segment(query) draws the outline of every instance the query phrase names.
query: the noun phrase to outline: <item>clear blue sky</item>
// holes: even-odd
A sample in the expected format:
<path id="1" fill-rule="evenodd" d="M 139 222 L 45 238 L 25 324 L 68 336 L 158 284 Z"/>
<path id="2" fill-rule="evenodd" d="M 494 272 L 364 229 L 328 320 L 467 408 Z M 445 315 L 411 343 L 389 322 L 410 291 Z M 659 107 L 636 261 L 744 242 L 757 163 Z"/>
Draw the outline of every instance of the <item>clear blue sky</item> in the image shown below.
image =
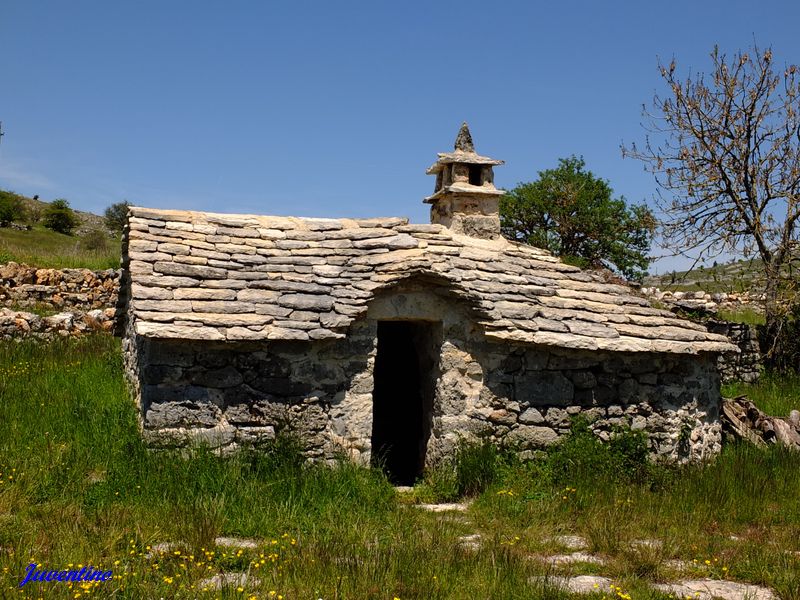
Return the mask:
<path id="1" fill-rule="evenodd" d="M 655 183 L 636 161 L 621 159 L 619 143 L 641 140 L 640 109 L 660 86 L 656 58 L 676 58 L 680 66 L 707 71 L 713 44 L 732 52 L 753 42 L 773 46 L 777 63 L 800 62 L 800 3 L 787 1 L 553 2 L 165 2 L 3 1 L 0 5 L 0 119 L 6 134 L 0 145 L 0 187 L 49 200 L 64 196 L 77 208 L 99 213 L 109 204 L 126 199 L 135 204 L 156 207 L 307 216 L 361 216 L 402 215 L 423 223 L 429 218 L 421 199 L 431 192 L 434 180 L 423 172 L 440 151 L 450 150 L 461 120 L 469 121 L 478 151 L 508 161 L 496 170 L 496 184 L 509 188 L 573 153 L 584 156 L 591 171 L 610 180 L 615 192 L 634 202 L 650 199 Z M 676 264 L 660 262 L 657 271 Z"/>

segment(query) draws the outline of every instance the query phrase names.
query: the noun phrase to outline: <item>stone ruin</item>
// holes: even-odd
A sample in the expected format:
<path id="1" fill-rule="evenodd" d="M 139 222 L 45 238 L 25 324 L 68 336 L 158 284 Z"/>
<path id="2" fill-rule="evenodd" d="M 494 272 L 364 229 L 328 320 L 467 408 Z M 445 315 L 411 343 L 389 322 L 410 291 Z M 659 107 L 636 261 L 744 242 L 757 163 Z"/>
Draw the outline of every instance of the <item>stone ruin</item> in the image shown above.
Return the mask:
<path id="1" fill-rule="evenodd" d="M 718 354 L 737 350 L 726 338 L 653 306 L 631 289 L 562 262 L 545 251 L 501 238 L 493 167 L 502 163 L 477 154 L 465 124 L 451 153 L 443 153 L 427 172 L 436 176 L 430 224 L 410 224 L 405 218 L 323 219 L 206 213 L 131 207 L 124 243 L 120 304 L 126 318 L 119 320 L 128 380 L 140 410 L 143 436 L 158 449 L 202 443 L 224 452 L 268 442 L 284 430 L 298 435 L 310 459 L 333 459 L 344 454 L 363 464 L 381 464 L 396 483 L 412 483 L 424 468 L 453 453 L 460 439 L 487 439 L 528 456 L 564 436 L 576 415 L 586 415 L 598 435 L 606 439 L 619 424 L 647 431 L 652 453 L 671 461 L 702 460 L 719 451 L 721 438 L 719 380 L 715 365 Z"/>

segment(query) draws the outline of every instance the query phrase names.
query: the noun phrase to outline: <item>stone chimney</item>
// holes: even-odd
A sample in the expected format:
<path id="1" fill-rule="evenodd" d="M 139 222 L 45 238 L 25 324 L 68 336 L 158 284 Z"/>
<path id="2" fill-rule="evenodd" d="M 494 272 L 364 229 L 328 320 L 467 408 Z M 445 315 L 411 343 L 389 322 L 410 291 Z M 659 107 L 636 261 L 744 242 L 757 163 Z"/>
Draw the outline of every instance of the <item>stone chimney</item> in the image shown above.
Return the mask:
<path id="1" fill-rule="evenodd" d="M 455 232 L 479 238 L 492 239 L 500 237 L 499 199 L 506 191 L 496 189 L 493 183 L 493 166 L 504 164 L 504 161 L 478 155 L 475 151 L 471 135 L 466 121 L 458 133 L 452 153 L 439 153 L 437 161 L 427 170 L 427 174 L 435 174 L 437 178 L 434 193 L 423 201 L 431 204 L 431 223 L 444 225 Z"/>

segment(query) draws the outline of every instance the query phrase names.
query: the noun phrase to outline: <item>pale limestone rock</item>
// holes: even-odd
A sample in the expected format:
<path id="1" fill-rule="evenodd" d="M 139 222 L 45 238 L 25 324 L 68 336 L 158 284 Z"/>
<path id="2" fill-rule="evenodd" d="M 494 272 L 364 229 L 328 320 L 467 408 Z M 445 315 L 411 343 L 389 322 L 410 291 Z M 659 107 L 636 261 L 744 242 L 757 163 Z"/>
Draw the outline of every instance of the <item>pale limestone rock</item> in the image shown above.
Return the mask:
<path id="1" fill-rule="evenodd" d="M 224 313 L 229 314 L 246 313 L 250 313 L 254 312 L 254 307 L 251 303 L 236 301 L 212 300 L 193 300 L 191 303 L 191 311 L 198 313 Z"/>
<path id="2" fill-rule="evenodd" d="M 457 539 L 457 543 L 460 548 L 467 551 L 476 552 L 480 549 L 482 536 L 478 533 L 473 534 L 461 536 Z"/>
<path id="3" fill-rule="evenodd" d="M 570 550 L 575 551 L 585 550 L 588 546 L 588 542 L 584 537 L 575 535 L 557 535 L 544 541 L 551 541 Z"/>
<path id="4" fill-rule="evenodd" d="M 466 512 L 470 506 L 466 503 L 441 503 L 437 504 L 418 504 L 413 506 L 419 509 L 430 512 L 438 513 L 449 512 Z"/>
<path id="5" fill-rule="evenodd" d="M 188 301 L 170 300 L 156 300 L 134 299 L 131 304 L 136 311 L 150 311 L 176 313 L 186 313 L 192 311 L 192 303 Z"/>
<path id="6" fill-rule="evenodd" d="M 179 288 L 174 290 L 173 294 L 174 300 L 235 300 L 237 295 L 235 290 L 227 289 L 214 289 L 195 287 L 197 288 Z"/>
<path id="7" fill-rule="evenodd" d="M 199 279 L 224 279 L 227 275 L 226 270 L 207 266 L 199 266 L 160 261 L 154 263 L 153 268 L 155 272 L 170 276 L 189 277 Z"/>
<path id="8" fill-rule="evenodd" d="M 261 582 L 257 577 L 243 573 L 222 573 L 202 580 L 197 583 L 196 587 L 201 590 L 205 589 L 218 591 L 225 589 L 234 591 L 239 587 L 250 589 L 260 586 Z"/>
<path id="9" fill-rule="evenodd" d="M 156 251 L 160 252 L 173 255 L 188 255 L 190 252 L 190 247 L 186 245 L 175 243 L 159 243 Z M 190 229 L 192 227 L 189 225 Z"/>
<path id="10" fill-rule="evenodd" d="M 538 449 L 546 447 L 554 443 L 558 440 L 559 436 L 552 428 L 539 426 L 520 425 L 509 433 L 506 437 L 507 443 L 513 446 L 517 446 L 525 450 L 532 449 Z"/>
<path id="11" fill-rule="evenodd" d="M 147 300 L 171 300 L 174 296 L 173 290 L 167 288 L 146 286 L 135 283 L 132 286 L 132 294 L 133 298 Z M 175 296 L 176 300 L 182 298 Z"/>
<path id="12" fill-rule="evenodd" d="M 333 300 L 329 297 L 310 294 L 285 294 L 278 299 L 278 304 L 292 308 L 307 310 L 311 309 L 321 311 L 329 311 L 333 306 Z"/>
<path id="13" fill-rule="evenodd" d="M 520 414 L 518 419 L 520 423 L 527 425 L 537 425 L 545 422 L 544 418 L 540 411 L 535 408 L 531 407 L 525 410 L 522 414 Z"/>
<path id="14" fill-rule="evenodd" d="M 575 594 L 588 594 L 607 593 L 611 591 L 612 580 L 606 577 L 591 575 L 580 575 L 571 577 L 552 576 L 544 577 L 535 577 L 531 580 L 542 585 L 555 587 L 563 589 Z"/>
<path id="15" fill-rule="evenodd" d="M 308 340 L 309 338 L 308 334 L 304 331 L 288 329 L 284 328 L 271 326 L 267 330 L 267 338 L 277 340 Z"/>
<path id="16" fill-rule="evenodd" d="M 672 594 L 681 599 L 688 597 L 699 600 L 712 600 L 716 599 L 731 600 L 779 600 L 773 591 L 766 587 L 726 580 L 698 579 L 700 580 L 684 580 L 679 582 L 663 584 L 655 584 L 653 588 L 668 594 Z"/>
<path id="17" fill-rule="evenodd" d="M 136 334 L 148 337 L 155 337 L 202 340 L 221 340 L 225 339 L 223 333 L 213 327 L 170 325 L 155 323 L 138 322 L 136 325 Z"/>
<path id="18" fill-rule="evenodd" d="M 247 549 L 257 549 L 260 545 L 257 540 L 243 538 L 229 537 L 217 537 L 214 541 L 215 545 L 222 548 Z"/>
<path id="19" fill-rule="evenodd" d="M 250 326 L 246 327 L 236 326 L 238 327 L 228 327 L 225 332 L 227 339 L 231 341 L 254 340 L 264 339 L 266 336 L 263 332 L 263 327 L 256 330 L 249 329 Z"/>
<path id="20" fill-rule="evenodd" d="M 574 553 L 548 556 L 541 557 L 541 561 L 550 565 L 563 565 L 579 563 L 584 563 L 600 565 L 605 564 L 605 560 L 600 557 L 584 552 L 579 551 Z"/>

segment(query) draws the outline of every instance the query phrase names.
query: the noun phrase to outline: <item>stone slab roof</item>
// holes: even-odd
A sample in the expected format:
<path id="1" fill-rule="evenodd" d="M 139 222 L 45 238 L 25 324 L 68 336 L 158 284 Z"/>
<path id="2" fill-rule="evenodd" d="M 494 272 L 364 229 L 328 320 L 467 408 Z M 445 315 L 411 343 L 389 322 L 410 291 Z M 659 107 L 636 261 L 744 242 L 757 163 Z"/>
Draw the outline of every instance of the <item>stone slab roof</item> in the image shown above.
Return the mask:
<path id="1" fill-rule="evenodd" d="M 473 164 L 490 165 L 494 166 L 506 164 L 503 160 L 495 159 L 485 156 L 479 155 L 474 152 L 465 152 L 457 150 L 451 153 L 437 153 L 438 159 L 433 165 L 426 170 L 426 174 L 436 174 L 442 170 L 444 165 L 454 163 Z"/>
<path id="2" fill-rule="evenodd" d="M 708 333 L 703 326 L 677 318 L 668 311 L 656 309 L 627 287 L 606 282 L 601 275 L 564 264 L 545 251 L 506 240 L 483 240 L 455 234 L 440 225 L 410 224 L 403 218 L 361 219 L 321 219 L 222 214 L 131 207 L 125 264 L 130 275 L 131 291 L 128 314 L 138 335 L 160 338 L 223 340 L 323 339 L 344 337 L 350 322 L 365 314 L 370 300 L 382 290 L 414 277 L 427 279 L 469 306 L 490 339 L 591 350 L 685 353 L 736 351 L 725 336 Z"/>
<path id="3" fill-rule="evenodd" d="M 437 199 L 454 193 L 477 194 L 484 196 L 488 195 L 501 196 L 507 193 L 506 190 L 500 189 L 488 188 L 484 186 L 478 186 L 462 182 L 456 182 L 438 190 L 432 195 L 424 199 L 424 203 L 432 203 Z"/>

